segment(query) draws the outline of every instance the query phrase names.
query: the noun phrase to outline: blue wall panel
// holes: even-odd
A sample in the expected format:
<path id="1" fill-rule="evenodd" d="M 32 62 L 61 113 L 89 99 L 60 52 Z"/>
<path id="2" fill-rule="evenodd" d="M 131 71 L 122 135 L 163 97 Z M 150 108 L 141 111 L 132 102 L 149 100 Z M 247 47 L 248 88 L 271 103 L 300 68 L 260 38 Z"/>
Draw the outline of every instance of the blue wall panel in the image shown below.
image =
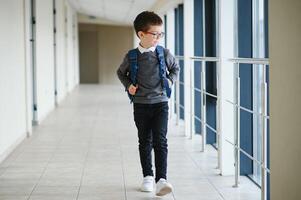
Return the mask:
<path id="1" fill-rule="evenodd" d="M 238 56 L 244 58 L 252 58 L 252 0 L 246 0 L 242 1 L 238 1 Z M 253 88 L 252 65 L 242 64 L 240 66 L 240 86 L 241 84 L 240 92 L 241 106 L 245 107 L 252 110 L 253 108 L 253 100 L 252 98 L 253 94 L 252 92 Z M 240 112 L 240 142 L 241 148 L 249 154 L 253 156 L 253 119 L 252 114 L 248 113 L 242 110 Z M 253 161 L 246 156 L 241 152 L 240 161 L 241 163 L 240 172 L 242 175 L 246 175 L 253 174 Z"/>
<path id="2" fill-rule="evenodd" d="M 184 54 L 184 9 L 183 4 L 182 4 L 178 6 L 178 20 L 179 36 L 178 34 L 179 40 L 178 39 L 179 44 L 179 49 L 178 47 L 179 54 L 177 55 L 183 56 Z M 179 63 L 180 65 L 180 71 L 181 69 L 180 78 L 180 82 L 184 82 L 184 73 L 185 69 L 184 68 L 184 61 L 182 60 L 181 59 Z M 183 84 L 181 84 L 180 87 L 180 105 L 184 106 L 184 88 L 185 88 Z M 184 109 L 182 108 L 180 108 L 180 119 L 184 119 Z"/>
<path id="3" fill-rule="evenodd" d="M 206 57 L 216 57 L 216 8 L 215 1 L 205 1 L 205 37 Z M 212 62 L 206 62 L 206 91 L 212 94 L 216 95 L 216 64 Z M 212 128 L 216 129 L 216 98 L 206 95 L 206 118 L 207 122 Z M 212 144 L 216 143 L 216 133 L 207 127 L 207 144 Z"/>
<path id="4" fill-rule="evenodd" d="M 175 9 L 175 54 L 181 56 L 185 55 L 184 54 L 184 13 L 183 4 L 181 4 L 176 8 Z M 184 110 L 182 106 L 184 106 L 184 85 L 182 84 L 184 81 L 184 64 L 183 60 L 181 60 L 179 61 L 180 71 L 180 78 L 179 76 L 180 84 L 180 95 L 179 93 L 180 99 L 180 106 L 181 104 L 180 111 L 180 119 L 184 119 Z"/>
<path id="5" fill-rule="evenodd" d="M 202 56 L 204 55 L 203 46 L 203 0 L 194 0 L 194 55 L 197 56 Z M 194 84 L 196 88 L 201 89 L 201 62 L 199 61 L 195 61 L 194 64 Z M 194 110 L 196 117 L 201 118 L 201 95 L 199 91 L 195 91 L 195 95 L 194 100 L 195 104 L 194 106 Z M 195 132 L 197 133 L 201 133 L 201 124 L 199 120 L 195 119 Z"/>
<path id="6" fill-rule="evenodd" d="M 175 31 L 174 29 L 175 35 L 175 42 L 174 40 L 175 48 L 175 55 L 178 55 L 179 51 L 178 48 L 179 50 L 178 36 L 179 38 L 178 34 L 179 36 L 178 31 L 178 8 L 175 8 L 174 11 L 174 15 L 175 27 L 174 25 Z M 176 102 L 176 98 L 177 94 L 176 89 L 175 91 L 174 102 Z M 175 114 L 177 111 L 176 104 L 175 103 L 174 108 Z"/>

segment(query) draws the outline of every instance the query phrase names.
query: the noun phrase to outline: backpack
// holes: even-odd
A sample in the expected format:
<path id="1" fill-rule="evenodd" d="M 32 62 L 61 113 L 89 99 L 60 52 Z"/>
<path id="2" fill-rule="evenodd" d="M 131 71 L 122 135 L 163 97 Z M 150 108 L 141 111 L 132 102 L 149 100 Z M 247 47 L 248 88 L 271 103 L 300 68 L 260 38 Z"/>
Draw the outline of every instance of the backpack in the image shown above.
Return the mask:
<path id="1" fill-rule="evenodd" d="M 169 99 L 171 95 L 171 89 L 169 86 L 168 80 L 167 77 L 166 67 L 164 55 L 164 49 L 163 47 L 158 45 L 156 48 L 156 53 L 158 58 L 159 64 L 159 74 L 161 81 L 161 83 L 163 90 L 166 90 L 166 94 Z M 137 48 L 129 51 L 128 56 L 129 54 L 130 64 L 130 79 L 132 83 L 135 86 L 137 84 L 137 80 L 136 78 L 138 70 L 138 65 L 137 60 L 138 50 Z M 134 96 L 130 94 L 128 90 L 127 91 L 128 95 L 131 102 L 132 104 L 134 97 Z"/>

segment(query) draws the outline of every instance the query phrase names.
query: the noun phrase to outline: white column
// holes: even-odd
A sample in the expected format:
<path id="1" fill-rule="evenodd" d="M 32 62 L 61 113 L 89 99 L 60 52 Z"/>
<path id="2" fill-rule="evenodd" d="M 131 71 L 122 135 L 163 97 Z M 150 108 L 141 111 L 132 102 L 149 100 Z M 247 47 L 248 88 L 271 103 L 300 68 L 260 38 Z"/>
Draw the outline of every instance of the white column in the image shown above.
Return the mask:
<path id="1" fill-rule="evenodd" d="M 9 1 L 1 1 L 0 12 L 0 25 L 1 29 L 0 36 L 0 92 L 1 96 L 0 101 L 0 162 L 7 158 L 12 151 L 19 145 L 26 136 L 27 129 L 26 120 L 27 105 L 26 104 L 26 71 L 25 60 L 24 27 L 24 2 L 17 0 L 11 0 Z"/>
<path id="2" fill-rule="evenodd" d="M 193 0 L 184 0 L 184 81 L 185 85 L 184 94 L 185 118 L 185 134 L 186 136 L 190 136 L 191 130 L 191 120 L 193 120 L 191 113 L 194 109 L 191 110 L 191 89 L 190 87 L 191 83 L 190 70 L 194 68 L 191 65 L 192 61 L 191 63 L 190 57 L 193 56 L 194 52 L 194 43 L 193 38 L 194 34 L 194 17 L 193 13 L 194 14 L 193 10 L 194 2 Z"/>
<path id="3" fill-rule="evenodd" d="M 234 106 L 229 103 L 225 101 L 225 98 L 235 103 L 234 78 L 234 65 L 228 61 L 229 58 L 233 58 L 235 49 L 234 46 L 234 30 L 235 26 L 234 21 L 234 16 L 235 0 L 220 0 L 220 15 L 219 19 L 220 29 L 220 47 L 221 69 L 220 77 L 221 95 L 221 119 L 220 123 L 221 127 L 221 138 L 220 145 L 221 154 L 220 161 L 221 167 L 220 165 L 222 175 L 233 175 L 235 171 L 234 164 L 234 150 L 233 146 L 225 141 L 228 140 L 234 143 L 235 123 L 235 112 Z"/>
<path id="4" fill-rule="evenodd" d="M 76 71 L 75 78 L 76 78 L 75 83 L 77 86 L 80 82 L 80 75 L 79 52 L 79 37 L 78 32 L 79 34 L 78 27 L 78 19 L 76 11 L 74 11 L 74 26 L 75 24 L 74 31 L 74 53 L 75 65 Z"/>
<path id="5" fill-rule="evenodd" d="M 66 54 L 67 62 L 67 74 L 68 92 L 71 92 L 73 89 L 75 85 L 75 80 L 74 56 L 73 36 L 73 10 L 70 4 L 66 0 L 66 4 L 67 28 L 67 39 L 66 37 L 67 43 L 67 56 Z"/>
<path id="6" fill-rule="evenodd" d="M 53 43 L 54 39 L 53 26 L 53 4 L 52 0 L 37 0 L 36 3 L 36 73 L 37 95 L 37 111 L 38 123 L 42 121 L 55 107 L 54 78 L 54 48 Z"/>
<path id="7" fill-rule="evenodd" d="M 26 95 L 26 126 L 27 136 L 31 136 L 32 134 L 32 124 L 33 114 L 32 109 L 33 111 L 32 101 L 33 103 L 32 96 L 32 62 L 33 62 L 32 58 L 30 37 L 31 29 L 30 31 L 31 25 L 31 1 L 29 0 L 25 0 L 24 3 L 24 30 L 25 50 L 25 75 L 26 81 L 25 79 Z"/>
<path id="8" fill-rule="evenodd" d="M 58 95 L 57 93 L 58 103 L 59 103 L 64 99 L 67 93 L 67 89 L 66 82 L 67 82 L 66 77 L 66 63 L 67 57 L 65 47 L 66 49 L 65 43 L 66 45 L 65 28 L 65 1 L 63 0 L 56 0 L 56 31 L 57 29 L 56 36 L 57 41 L 56 44 L 56 55 L 57 61 L 56 59 L 57 69 L 57 75 L 56 73 L 57 81 L 57 89 Z"/>
<path id="9" fill-rule="evenodd" d="M 174 9 L 172 9 L 167 12 L 167 47 L 174 56 L 175 50 L 175 18 Z"/>
<path id="10" fill-rule="evenodd" d="M 167 44 L 166 46 L 174 56 L 175 52 L 175 20 L 174 9 L 172 9 L 167 12 Z M 175 117 L 174 112 L 175 112 L 174 107 L 175 91 L 175 87 L 174 86 L 173 91 L 171 96 L 171 100 L 169 102 L 170 113 L 170 117 L 171 119 L 174 115 Z"/>

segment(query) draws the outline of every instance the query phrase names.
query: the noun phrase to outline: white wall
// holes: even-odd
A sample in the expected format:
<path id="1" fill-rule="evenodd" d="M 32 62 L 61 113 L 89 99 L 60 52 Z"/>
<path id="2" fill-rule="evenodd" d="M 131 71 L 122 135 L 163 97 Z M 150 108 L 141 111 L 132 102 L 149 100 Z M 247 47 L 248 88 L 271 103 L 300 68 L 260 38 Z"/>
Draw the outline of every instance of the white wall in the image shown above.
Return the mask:
<path id="1" fill-rule="evenodd" d="M 74 30 L 74 41 L 73 39 L 74 45 L 74 52 L 73 56 L 75 61 L 74 60 L 75 70 L 75 86 L 79 84 L 80 82 L 80 77 L 79 60 L 79 40 L 78 21 L 78 17 L 77 13 L 73 10 L 74 16 L 74 24 L 75 26 L 73 32 Z"/>
<path id="2" fill-rule="evenodd" d="M 174 56 L 175 53 L 175 31 L 174 33 L 175 27 L 175 19 L 174 10 L 172 9 L 168 11 L 167 12 L 167 45 L 166 45 L 167 47 Z"/>
<path id="3" fill-rule="evenodd" d="M 77 19 L 76 14 L 73 8 L 72 7 L 67 5 L 67 56 L 67 87 L 69 92 L 73 90 L 76 85 L 79 81 L 79 74 L 78 51 L 74 49 L 78 46 L 78 35 L 76 34 L 77 30 Z"/>
<path id="4" fill-rule="evenodd" d="M 13 0 L 9 1 L 1 0 L 0 15 L 0 24 L 1 28 L 0 37 L 0 120 L 0 162 L 3 161 L 26 136 L 32 129 L 33 108 L 32 91 L 32 65 L 30 43 L 30 0 Z M 37 117 L 39 123 L 55 108 L 54 82 L 54 48 L 53 44 L 54 40 L 53 31 L 53 4 L 52 0 L 36 0 L 36 64 L 37 104 L 38 108 Z M 78 48 L 77 23 L 77 19 L 74 11 L 66 1 L 57 0 L 57 75 L 59 102 L 63 99 L 67 93 L 66 84 L 66 77 L 74 77 L 70 85 L 69 92 L 78 84 L 79 77 L 78 68 L 78 49 L 73 48 Z M 65 2 L 68 12 L 68 32 L 73 31 L 73 34 L 68 34 L 65 40 L 64 13 Z M 68 72 L 65 67 L 67 59 L 69 62 L 69 68 L 73 69 Z M 72 50 L 66 49 L 66 39 L 69 41 L 69 46 Z M 69 52 L 68 58 L 64 52 Z M 72 25 L 72 21 L 75 25 L 73 29 Z M 74 16 L 73 21 L 69 18 Z"/>
<path id="5" fill-rule="evenodd" d="M 55 104 L 54 88 L 54 64 L 53 27 L 53 4 L 52 0 L 37 0 L 36 3 L 36 58 L 36 77 L 37 91 L 36 89 L 37 97 L 37 121 L 39 122 L 43 120 L 52 109 L 54 109 Z"/>
<path id="6" fill-rule="evenodd" d="M 194 113 L 194 107 L 193 102 L 191 105 L 191 100 L 195 98 L 191 98 L 191 94 L 193 95 L 195 94 L 190 92 L 192 92 L 191 88 L 191 80 L 193 84 L 194 82 L 194 76 L 191 76 L 191 72 L 192 74 L 194 73 L 193 62 L 191 62 L 190 57 L 194 56 L 194 6 L 194 1 L 192 0 L 184 0 L 184 71 L 185 69 L 184 76 L 184 82 L 186 86 L 185 85 L 184 95 L 185 117 L 185 135 L 190 137 L 190 135 L 194 129 L 191 125 L 194 125 L 194 118 L 192 118 L 191 112 Z M 191 123 L 191 120 L 193 120 L 193 123 Z M 192 85 L 193 88 L 195 86 L 193 85 Z"/>
<path id="7" fill-rule="evenodd" d="M 0 0 L 0 25 L 1 29 L 0 34 L 0 95 L 1 93 L 0 103 L 0 161 L 2 161 L 26 135 L 26 103 L 25 84 L 26 86 L 25 77 L 25 55 L 24 32 L 24 23 L 23 16 L 24 12 L 23 5 L 23 1 L 17 0 L 12 0 L 8 1 Z"/>
<path id="8" fill-rule="evenodd" d="M 79 55 L 78 32 L 78 22 L 77 15 L 75 11 L 66 0 L 56 0 L 56 19 L 57 35 L 56 33 L 57 41 L 57 49 L 56 53 L 57 65 L 57 87 L 58 97 L 57 95 L 58 102 L 61 102 L 67 94 L 73 90 L 75 86 L 79 84 Z M 67 19 L 65 22 L 65 17 Z"/>
<path id="9" fill-rule="evenodd" d="M 57 68 L 56 72 L 57 80 L 57 101 L 60 102 L 62 101 L 67 93 L 67 83 L 66 74 L 67 70 L 66 61 L 67 60 L 66 55 L 66 49 L 65 18 L 65 0 L 56 0 L 56 31 L 57 29 L 56 35 L 56 39 L 57 43 L 56 48 L 56 64 Z"/>
<path id="10" fill-rule="evenodd" d="M 31 56 L 31 44 L 30 40 L 31 28 L 30 24 L 31 22 L 31 6 L 30 1 L 32 0 L 24 0 L 24 35 L 25 55 L 25 74 L 25 83 L 26 103 L 25 101 L 26 109 L 26 128 L 27 136 L 30 136 L 32 133 L 32 125 L 33 113 L 32 104 L 33 100 L 32 91 L 33 93 L 32 84 L 32 64 L 33 60 Z"/>
<path id="11" fill-rule="evenodd" d="M 220 128 L 221 136 L 220 147 L 221 151 L 220 156 L 220 169 L 222 175 L 232 175 L 235 173 L 234 162 L 234 147 L 225 140 L 231 141 L 234 144 L 235 121 L 234 114 L 234 106 L 224 100 L 229 100 L 235 102 L 234 90 L 233 89 L 235 84 L 234 81 L 234 64 L 228 61 L 229 58 L 234 58 L 234 10 L 235 0 L 220 0 L 220 15 L 219 19 L 220 23 L 220 52 L 219 52 L 221 61 L 220 74 L 220 88 L 221 108 Z"/>
<path id="12" fill-rule="evenodd" d="M 174 56 L 175 53 L 175 31 L 174 33 L 175 27 L 175 17 L 173 8 L 166 12 L 167 18 L 167 31 L 166 46 Z M 175 91 L 175 86 L 171 95 L 169 106 L 170 110 L 170 117 L 175 117 L 174 113 L 175 111 L 174 107 Z"/>

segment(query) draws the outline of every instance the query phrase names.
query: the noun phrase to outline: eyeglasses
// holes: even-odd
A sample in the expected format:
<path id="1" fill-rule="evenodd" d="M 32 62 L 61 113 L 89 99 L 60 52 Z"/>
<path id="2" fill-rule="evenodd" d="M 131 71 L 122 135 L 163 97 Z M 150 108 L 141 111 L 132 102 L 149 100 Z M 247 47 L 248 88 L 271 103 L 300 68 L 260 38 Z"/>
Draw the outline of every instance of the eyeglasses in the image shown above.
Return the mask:
<path id="1" fill-rule="evenodd" d="M 165 34 L 164 32 L 159 33 L 155 32 L 146 32 L 144 33 L 151 34 L 154 39 L 156 39 L 163 38 Z"/>

